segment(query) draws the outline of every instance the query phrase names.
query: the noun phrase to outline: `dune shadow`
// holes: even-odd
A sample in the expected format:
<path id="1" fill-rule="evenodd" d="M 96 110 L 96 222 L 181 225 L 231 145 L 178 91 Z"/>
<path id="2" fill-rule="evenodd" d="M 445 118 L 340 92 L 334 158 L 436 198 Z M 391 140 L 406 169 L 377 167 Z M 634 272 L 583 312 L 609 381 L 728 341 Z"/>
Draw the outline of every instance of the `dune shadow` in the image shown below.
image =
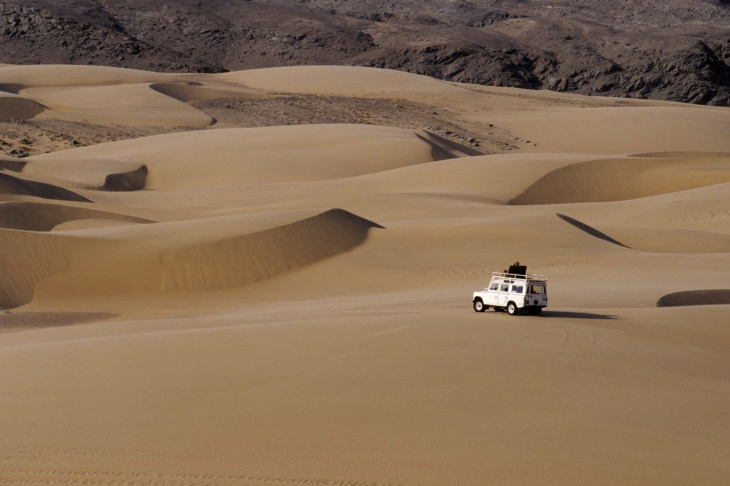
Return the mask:
<path id="1" fill-rule="evenodd" d="M 107 320 L 116 316 L 116 314 L 92 312 L 27 312 L 16 314 L 5 311 L 0 314 L 0 334 L 5 333 L 16 332 L 55 327 L 63 327 Z"/>
<path id="2" fill-rule="evenodd" d="M 106 176 L 104 185 L 98 189 L 102 190 L 117 192 L 124 192 L 141 190 L 145 187 L 148 174 L 148 169 L 146 165 L 142 165 L 142 166 L 134 170 L 126 172 L 110 174 Z"/>
<path id="3" fill-rule="evenodd" d="M 612 315 L 583 312 L 561 311 L 543 311 L 540 317 L 551 318 L 578 319 L 599 320 L 614 320 L 619 319 L 619 317 Z"/>
<path id="4" fill-rule="evenodd" d="M 667 151 L 663 152 L 659 151 L 660 152 L 652 152 L 631 154 L 626 157 L 637 158 L 701 158 L 724 157 L 730 157 L 730 153 L 719 151 L 711 152 L 713 151 Z"/>
<path id="5" fill-rule="evenodd" d="M 430 146 L 433 160 L 444 160 L 453 159 L 465 156 L 475 156 L 484 155 L 480 151 L 432 133 L 423 131 L 422 133 L 415 133 L 416 137 Z"/>
<path id="6" fill-rule="evenodd" d="M 79 194 L 59 186 L 54 185 L 13 176 L 4 172 L 0 172 L 0 193 L 8 194 L 32 196 L 47 199 L 77 202 L 93 202 Z"/>
<path id="7" fill-rule="evenodd" d="M 38 232 L 48 232 L 60 224 L 87 219 L 102 219 L 133 223 L 153 223 L 154 221 L 127 215 L 79 207 L 61 205 L 53 203 L 22 201 L 0 202 L 0 229 L 7 229 Z"/>
<path id="8" fill-rule="evenodd" d="M 695 306 L 706 305 L 730 305 L 730 289 L 708 289 L 706 290 L 698 290 L 684 291 L 668 294 L 660 298 L 656 303 L 657 307 Z"/>
<path id="9" fill-rule="evenodd" d="M 154 83 L 150 85 L 151 89 L 159 93 L 182 102 L 187 103 L 194 101 L 213 99 L 259 99 L 265 97 L 248 91 L 234 91 L 205 87 L 202 83 L 196 82 L 189 82 L 184 84 L 172 83 Z"/>
<path id="10" fill-rule="evenodd" d="M 629 247 L 594 228 L 588 225 L 568 216 L 559 213 L 555 213 L 559 218 L 584 232 L 592 236 L 600 239 L 617 245 L 626 248 L 631 249 Z"/>
<path id="11" fill-rule="evenodd" d="M 43 105 L 33 100 L 19 96 L 17 97 L 4 97 L 0 97 L 0 121 L 7 122 L 15 119 L 18 120 L 25 120 L 30 119 L 43 112 L 47 108 Z"/>
<path id="12" fill-rule="evenodd" d="M 18 94 L 20 90 L 24 89 L 26 86 L 22 84 L 14 83 L 0 83 L 0 91 L 4 91 L 5 92 L 14 94 Z"/>
<path id="13" fill-rule="evenodd" d="M 0 162 L 0 170 L 7 170 L 15 172 L 22 172 L 27 162 L 2 159 Z"/>

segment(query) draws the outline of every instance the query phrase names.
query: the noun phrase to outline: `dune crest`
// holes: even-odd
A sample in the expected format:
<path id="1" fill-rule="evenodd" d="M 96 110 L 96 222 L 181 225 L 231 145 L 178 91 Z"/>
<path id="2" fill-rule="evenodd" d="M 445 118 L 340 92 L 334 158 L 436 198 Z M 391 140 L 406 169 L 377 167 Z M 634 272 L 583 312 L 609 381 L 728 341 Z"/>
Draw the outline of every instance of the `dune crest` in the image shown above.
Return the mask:
<path id="1" fill-rule="evenodd" d="M 318 94 L 349 95 L 355 93 L 362 96 L 411 96 L 415 93 L 427 93 L 433 95 L 441 95 L 452 94 L 460 89 L 447 83 L 424 76 L 396 71 L 364 67 L 342 66 L 297 66 L 295 67 L 280 67 L 240 71 L 214 75 L 215 78 L 232 84 L 237 84 L 250 88 L 270 90 L 274 91 Z"/>
<path id="2" fill-rule="evenodd" d="M 300 268 L 318 261 L 350 250 L 364 242 L 370 229 L 383 227 L 339 208 L 333 209 L 316 216 L 283 226 L 256 233 L 166 252 L 162 254 L 163 273 L 161 291 L 198 291 L 248 285 L 273 276 Z"/>

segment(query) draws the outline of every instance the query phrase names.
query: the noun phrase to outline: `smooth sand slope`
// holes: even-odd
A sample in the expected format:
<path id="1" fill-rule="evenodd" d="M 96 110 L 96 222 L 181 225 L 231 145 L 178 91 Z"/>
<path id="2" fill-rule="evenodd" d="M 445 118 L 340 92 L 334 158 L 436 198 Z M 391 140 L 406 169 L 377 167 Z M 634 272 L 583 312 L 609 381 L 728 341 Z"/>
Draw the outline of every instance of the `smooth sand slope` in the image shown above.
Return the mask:
<path id="1" fill-rule="evenodd" d="M 0 66 L 0 115 L 6 118 L 80 121 L 112 126 L 148 124 L 168 133 L 0 162 L 0 484 L 179 485 L 723 484 L 730 475 L 730 303 L 730 110 L 472 86 L 373 69 L 338 67 L 285 68 L 215 75 L 176 76 L 96 67 Z M 444 126 L 470 126 L 469 137 L 429 127 L 358 124 L 322 124 L 243 128 L 217 120 L 192 106 L 199 100 L 245 100 L 249 108 L 294 94 L 312 96 L 324 105 L 374 99 L 442 119 Z M 471 311 L 471 293 L 516 259 L 549 277 L 550 305 L 540 318 Z"/>

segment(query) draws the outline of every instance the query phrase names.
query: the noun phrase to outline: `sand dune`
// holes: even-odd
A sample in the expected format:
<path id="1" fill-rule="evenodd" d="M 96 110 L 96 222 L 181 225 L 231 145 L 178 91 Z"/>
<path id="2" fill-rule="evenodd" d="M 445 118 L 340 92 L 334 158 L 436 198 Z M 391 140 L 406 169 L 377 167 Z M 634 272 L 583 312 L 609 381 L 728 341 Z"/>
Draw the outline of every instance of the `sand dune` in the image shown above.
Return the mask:
<path id="1" fill-rule="evenodd" d="M 25 125 L 91 130 L 146 125 L 154 135 L 58 151 L 16 159 L 0 156 L 0 417 L 0 484 L 279 485 L 283 484 L 400 485 L 567 484 L 724 484 L 730 475 L 727 428 L 730 259 L 730 110 L 464 85 L 382 70 L 344 67 L 307 67 L 178 76 L 83 66 L 2 66 L 0 85 L 13 103 L 44 104 Z M 541 317 L 472 312 L 471 293 L 516 259 L 548 277 L 549 306 Z M 251 126 L 296 98 L 301 93 L 319 113 L 299 126 Z M 213 125 L 205 100 L 216 99 L 240 115 Z M 318 123 L 328 104 L 354 112 L 348 124 Z M 259 117 L 244 118 L 271 100 Z M 390 108 L 375 118 L 373 109 Z"/>
<path id="2" fill-rule="evenodd" d="M 0 121 L 12 118 L 27 119 L 46 112 L 45 116 L 49 118 L 97 123 L 116 123 L 140 125 L 171 125 L 193 127 L 204 127 L 213 123 L 212 119 L 199 111 L 179 101 L 179 96 L 172 96 L 173 92 L 179 95 L 187 88 L 192 89 L 182 77 L 141 71 L 95 66 L 66 66 L 41 65 L 37 66 L 5 66 L 0 69 L 0 90 L 20 96 L 7 95 L 0 98 Z M 179 82 L 179 88 L 159 89 L 171 82 Z"/>
<path id="3" fill-rule="evenodd" d="M 452 94 L 460 90 L 447 83 L 441 82 L 430 78 L 397 71 L 388 71 L 372 68 L 336 66 L 302 66 L 300 67 L 287 67 L 241 71 L 215 75 L 215 79 L 234 85 L 240 85 L 250 88 L 280 92 L 286 92 L 339 95 L 408 97 L 420 95 L 442 95 Z"/>
<path id="4" fill-rule="evenodd" d="M 62 245 L 62 240 L 55 235 L 0 229 L 0 239 L 3 249 L 0 253 L 0 306 L 7 308 L 13 308 L 30 302 L 33 297 L 33 290 L 38 282 L 54 274 L 67 271 L 69 267 Z"/>
<path id="5" fill-rule="evenodd" d="M 38 101 L 53 109 L 52 113 L 46 113 L 45 116 L 58 119 L 90 121 L 96 123 L 121 123 L 133 125 L 169 125 L 193 127 L 205 127 L 214 123 L 210 117 L 191 107 L 171 97 L 165 95 L 151 88 L 149 84 L 143 84 L 122 84 L 105 86 L 63 87 L 41 87 L 25 88 L 19 92 L 22 96 Z"/>
<path id="6" fill-rule="evenodd" d="M 104 295 L 119 299 L 129 294 L 204 291 L 245 286 L 281 273 L 291 271 L 350 250 L 364 242 L 369 229 L 381 226 L 342 210 L 332 210 L 307 218 L 271 228 L 240 225 L 226 229 L 216 222 L 195 228 L 195 223 L 156 225 L 147 225 L 147 230 L 140 232 L 119 223 L 152 223 L 147 220 L 85 208 L 33 203 L 7 203 L 0 206 L 0 223 L 4 228 L 23 231 L 6 232 L 4 260 L 15 262 L 5 268 L 5 283 L 13 285 L 0 299 L 0 307 L 14 307 L 29 302 L 40 280 L 44 280 L 39 299 L 77 298 L 81 296 Z M 28 231 L 49 231 L 55 228 L 54 234 L 48 235 L 28 233 Z M 177 231 L 191 231 L 187 238 L 177 237 Z M 39 253 L 45 253 L 44 259 L 36 259 Z M 64 262 L 54 266 L 52 262 Z"/>
<path id="7" fill-rule="evenodd" d="M 161 291 L 196 291 L 235 287 L 251 284 L 280 273 L 287 272 L 352 249 L 364 241 L 370 229 L 381 227 L 374 223 L 342 210 L 331 210 L 317 216 L 281 227 L 253 234 L 175 250 L 162 255 L 163 273 Z"/>
<path id="8" fill-rule="evenodd" d="M 541 152 L 580 153 L 597 153 L 620 155 L 648 152 L 730 152 L 730 143 L 724 135 L 728 115 L 726 109 L 697 110 L 693 107 L 676 104 L 663 104 L 659 106 L 583 107 L 563 107 L 557 106 L 541 111 L 536 110 L 506 111 L 496 114 L 492 118 L 496 124 L 513 127 L 513 134 L 536 141 Z"/>
<path id="9" fill-rule="evenodd" d="M 75 267 L 75 263 L 90 255 L 88 251 L 115 247 L 113 243 L 79 238 L 49 231 L 66 223 L 82 220 L 99 220 L 129 223 L 150 223 L 151 221 L 143 219 L 81 207 L 37 202 L 0 202 L 0 240 L 3 250 L 0 254 L 0 307 L 11 308 L 31 302 L 37 283 L 54 275 L 72 271 Z M 97 266 L 96 271 L 102 274 L 106 272 L 105 266 Z"/>
<path id="10" fill-rule="evenodd" d="M 171 134 L 82 148 L 72 152 L 74 161 L 103 158 L 146 165 L 149 171 L 147 187 L 156 190 L 175 190 L 245 184 L 279 183 L 343 178 L 457 156 L 451 145 L 443 147 L 435 140 L 427 139 L 415 131 L 362 125 L 272 127 L 249 129 L 227 129 Z M 66 151 L 31 158 L 31 162 L 64 161 L 69 158 Z"/>
<path id="11" fill-rule="evenodd" d="M 175 76 L 144 71 L 97 66 L 43 65 L 30 65 L 26 66 L 14 65 L 6 65 L 1 68 L 0 73 L 2 77 L 0 88 L 5 91 L 17 93 L 19 90 L 34 87 L 104 86 L 127 84 L 149 83 L 170 81 Z"/>
<path id="12" fill-rule="evenodd" d="M 684 158 L 677 157 L 660 159 L 656 157 L 642 159 L 637 157 L 591 161 L 562 168 L 548 174 L 511 201 L 512 204 L 562 204 L 566 203 L 614 201 L 639 198 L 730 182 L 730 154 L 718 154 L 712 157 Z"/>

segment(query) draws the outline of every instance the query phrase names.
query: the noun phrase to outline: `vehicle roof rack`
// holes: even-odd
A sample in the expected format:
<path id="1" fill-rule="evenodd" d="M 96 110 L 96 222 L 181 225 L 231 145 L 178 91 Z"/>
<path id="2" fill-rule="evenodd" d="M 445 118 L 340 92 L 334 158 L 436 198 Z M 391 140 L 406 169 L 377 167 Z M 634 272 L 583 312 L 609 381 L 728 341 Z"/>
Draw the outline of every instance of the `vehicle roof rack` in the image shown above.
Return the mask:
<path id="1" fill-rule="evenodd" d="M 547 276 L 543 275 L 522 273 L 522 274 L 506 272 L 492 272 L 492 279 L 497 279 L 501 280 L 506 279 L 525 280 L 542 281 L 547 282 Z"/>

